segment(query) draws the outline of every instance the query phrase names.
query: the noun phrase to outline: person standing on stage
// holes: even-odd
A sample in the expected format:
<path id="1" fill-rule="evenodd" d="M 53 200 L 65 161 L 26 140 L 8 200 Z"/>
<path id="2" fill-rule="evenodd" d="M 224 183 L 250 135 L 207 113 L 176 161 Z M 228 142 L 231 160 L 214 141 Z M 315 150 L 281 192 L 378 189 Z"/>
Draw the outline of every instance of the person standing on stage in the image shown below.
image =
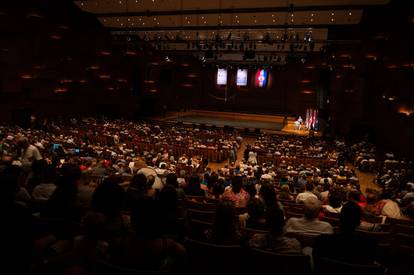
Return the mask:
<path id="1" fill-rule="evenodd" d="M 302 117 L 300 115 L 295 123 L 296 126 L 298 130 L 301 130 L 302 125 L 303 121 Z"/>

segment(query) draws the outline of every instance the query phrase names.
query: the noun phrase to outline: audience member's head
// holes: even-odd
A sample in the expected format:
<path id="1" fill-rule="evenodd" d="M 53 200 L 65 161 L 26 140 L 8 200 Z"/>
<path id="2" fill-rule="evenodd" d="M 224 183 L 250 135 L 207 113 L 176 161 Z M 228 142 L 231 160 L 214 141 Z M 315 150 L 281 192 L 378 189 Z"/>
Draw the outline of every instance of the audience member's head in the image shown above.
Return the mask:
<path id="1" fill-rule="evenodd" d="M 360 200 L 360 192 L 356 190 L 352 190 L 348 192 L 347 199 L 350 201 L 359 202 Z"/>
<path id="2" fill-rule="evenodd" d="M 305 190 L 309 192 L 312 192 L 314 188 L 314 186 L 312 182 L 307 182 L 305 185 Z"/>
<path id="3" fill-rule="evenodd" d="M 128 187 L 132 188 L 137 191 L 143 195 L 147 192 L 147 190 L 151 188 L 150 182 L 149 184 L 144 174 L 136 174 L 138 175 L 134 175 L 130 182 L 130 186 Z"/>
<path id="4" fill-rule="evenodd" d="M 321 203 L 317 198 L 313 197 L 308 197 L 304 202 L 304 217 L 308 219 L 314 219 L 318 218 L 321 206 Z"/>
<path id="5" fill-rule="evenodd" d="M 270 207 L 272 205 L 276 203 L 276 192 L 274 187 L 273 184 L 269 183 L 266 183 L 262 184 L 259 192 L 260 196 L 264 201 L 266 205 L 266 207 Z"/>
<path id="6" fill-rule="evenodd" d="M 104 182 L 97 187 L 93 195 L 92 200 L 92 207 L 95 211 L 100 212 L 109 216 L 113 216 L 118 214 L 122 209 L 124 205 L 125 199 L 125 192 L 122 187 L 118 184 L 117 180 L 113 178 L 109 178 L 104 180 Z"/>
<path id="7" fill-rule="evenodd" d="M 265 211 L 265 206 L 264 202 L 260 199 L 252 197 L 254 198 L 250 200 L 247 205 L 247 210 L 250 218 L 254 220 L 258 220 L 264 217 Z"/>
<path id="8" fill-rule="evenodd" d="M 336 191 L 331 193 L 330 192 L 329 199 L 329 205 L 334 208 L 339 208 L 341 206 L 342 202 L 342 194 L 340 192 Z"/>
<path id="9" fill-rule="evenodd" d="M 167 185 L 160 191 L 159 198 L 160 205 L 164 211 L 176 211 L 178 200 L 177 190 L 171 185 Z"/>
<path id="10" fill-rule="evenodd" d="M 285 224 L 283 211 L 276 205 L 274 205 L 267 209 L 266 214 L 266 222 L 269 228 L 272 233 L 281 234 L 283 233 L 283 229 Z"/>
<path id="11" fill-rule="evenodd" d="M 166 178 L 166 184 L 169 185 L 173 186 L 174 188 L 178 188 L 177 175 L 174 173 L 169 173 Z"/>
<path id="12" fill-rule="evenodd" d="M 242 177 L 240 176 L 234 176 L 232 179 L 231 184 L 232 182 L 232 192 L 236 194 L 240 193 L 242 186 Z"/>
<path id="13" fill-rule="evenodd" d="M 237 230 L 236 225 L 235 216 L 236 218 L 236 211 L 234 205 L 231 201 L 224 200 L 218 203 L 213 227 L 212 236 L 213 241 L 220 243 L 224 243 L 233 237 Z"/>
<path id="14" fill-rule="evenodd" d="M 354 201 L 348 201 L 342 208 L 340 215 L 341 226 L 341 230 L 347 232 L 351 232 L 355 230 L 358 225 L 359 227 L 362 214 L 361 209 Z"/>

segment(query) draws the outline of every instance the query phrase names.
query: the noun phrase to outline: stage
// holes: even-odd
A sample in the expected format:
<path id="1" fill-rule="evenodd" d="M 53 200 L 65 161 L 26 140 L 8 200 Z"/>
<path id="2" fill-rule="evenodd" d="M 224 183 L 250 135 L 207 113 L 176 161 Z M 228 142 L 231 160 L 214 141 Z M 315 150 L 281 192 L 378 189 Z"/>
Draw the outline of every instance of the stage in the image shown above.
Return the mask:
<path id="1" fill-rule="evenodd" d="M 190 110 L 192 111 L 180 112 L 175 112 L 167 113 L 164 118 L 157 117 L 156 119 L 168 122 L 181 122 L 185 124 L 203 124 L 207 126 L 215 126 L 220 127 L 229 126 L 241 131 L 245 131 L 245 129 L 249 129 L 252 132 L 259 128 L 261 132 L 268 133 L 290 134 L 303 135 L 308 135 L 309 131 L 306 129 L 296 130 L 294 124 L 295 118 L 287 115 L 287 124 L 283 125 L 284 116 L 278 115 L 270 115 L 252 114 L 228 112 L 223 112 L 199 110 Z"/>

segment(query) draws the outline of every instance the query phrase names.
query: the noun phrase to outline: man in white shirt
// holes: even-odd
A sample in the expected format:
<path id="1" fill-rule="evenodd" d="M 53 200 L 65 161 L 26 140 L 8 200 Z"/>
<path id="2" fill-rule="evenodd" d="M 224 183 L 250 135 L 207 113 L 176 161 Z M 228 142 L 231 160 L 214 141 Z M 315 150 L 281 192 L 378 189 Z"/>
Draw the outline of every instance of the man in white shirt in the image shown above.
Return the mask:
<path id="1" fill-rule="evenodd" d="M 296 198 L 296 203 L 303 203 L 306 199 L 311 198 L 313 198 L 318 199 L 316 195 L 313 192 L 312 194 L 313 188 L 313 184 L 309 182 L 308 181 L 305 185 L 305 190 L 303 193 L 299 193 Z"/>
<path id="2" fill-rule="evenodd" d="M 27 138 L 23 137 L 18 140 L 17 144 L 21 151 L 20 152 L 20 160 L 23 166 L 24 167 L 31 168 L 32 162 L 35 160 L 39 160 L 43 159 L 39 151 L 36 146 L 29 144 Z"/>
<path id="3" fill-rule="evenodd" d="M 284 232 L 292 232 L 310 234 L 333 234 L 333 228 L 329 223 L 318 220 L 321 204 L 317 198 L 309 197 L 304 202 L 304 217 L 300 218 L 295 218 L 293 217 L 288 220 L 284 228 Z"/>

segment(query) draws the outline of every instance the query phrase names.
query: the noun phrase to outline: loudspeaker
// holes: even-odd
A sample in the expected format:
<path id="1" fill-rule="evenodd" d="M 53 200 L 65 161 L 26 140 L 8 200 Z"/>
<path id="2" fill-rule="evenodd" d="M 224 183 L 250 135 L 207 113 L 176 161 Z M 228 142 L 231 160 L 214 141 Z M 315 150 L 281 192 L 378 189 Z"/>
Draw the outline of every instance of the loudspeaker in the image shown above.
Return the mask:
<path id="1" fill-rule="evenodd" d="M 172 73 L 171 69 L 161 69 L 160 74 L 160 83 L 163 84 L 172 84 Z"/>

